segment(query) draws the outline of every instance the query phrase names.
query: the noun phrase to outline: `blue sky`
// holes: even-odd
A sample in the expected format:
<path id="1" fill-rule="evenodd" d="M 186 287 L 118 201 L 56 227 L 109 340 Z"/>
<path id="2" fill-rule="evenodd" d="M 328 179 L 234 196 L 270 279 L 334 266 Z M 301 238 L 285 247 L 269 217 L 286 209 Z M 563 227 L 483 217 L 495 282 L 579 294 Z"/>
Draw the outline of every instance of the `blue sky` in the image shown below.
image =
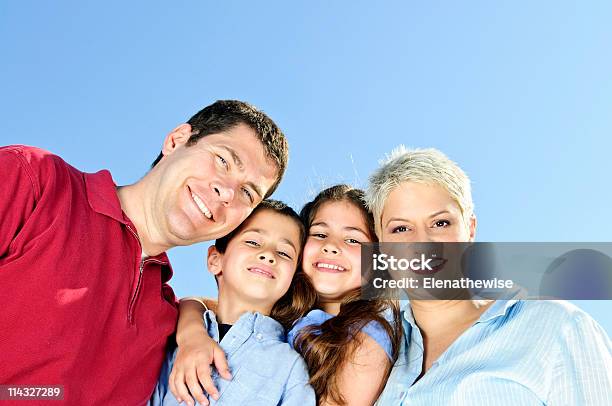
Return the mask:
<path id="1" fill-rule="evenodd" d="M 275 196 L 298 208 L 323 186 L 346 181 L 363 187 L 379 159 L 397 145 L 439 148 L 460 164 L 472 178 L 479 225 L 477 236 L 479 241 L 610 241 L 609 219 L 612 133 L 612 4 L 605 1 L 465 1 L 461 2 L 369 1 L 265 1 L 99 2 L 10 0 L 0 3 L 0 112 L 0 144 L 28 144 L 47 148 L 85 172 L 109 168 L 118 184 L 132 183 L 142 176 L 156 155 L 167 132 L 216 99 L 235 98 L 249 101 L 269 113 L 288 135 L 292 151 L 288 173 Z M 174 287 L 178 295 L 197 294 L 214 295 L 215 284 L 204 268 L 205 244 L 170 251 L 175 271 Z M 610 302 L 580 302 L 611 333 Z"/>

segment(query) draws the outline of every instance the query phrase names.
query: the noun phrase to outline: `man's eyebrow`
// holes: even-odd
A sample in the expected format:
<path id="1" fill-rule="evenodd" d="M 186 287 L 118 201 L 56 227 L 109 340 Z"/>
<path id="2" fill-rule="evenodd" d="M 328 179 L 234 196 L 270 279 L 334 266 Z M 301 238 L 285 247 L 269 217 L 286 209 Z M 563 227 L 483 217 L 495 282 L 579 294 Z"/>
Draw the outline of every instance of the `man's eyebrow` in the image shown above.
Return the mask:
<path id="1" fill-rule="evenodd" d="M 236 151 L 232 148 L 228 146 L 224 145 L 220 145 L 220 148 L 224 149 L 230 154 L 235 165 L 242 171 L 244 171 L 244 165 L 242 161 Z M 261 189 L 254 183 L 249 181 L 245 184 L 253 189 L 257 195 L 262 199 L 264 195 Z"/>
<path id="2" fill-rule="evenodd" d="M 263 193 L 259 187 L 257 185 L 250 181 L 249 181 L 245 183 L 247 184 L 246 185 L 250 187 L 254 190 L 257 195 L 263 199 Z"/>
<path id="3" fill-rule="evenodd" d="M 241 171 L 245 169 L 243 163 L 237 153 L 234 149 L 228 146 L 222 145 L 220 145 L 220 148 L 225 149 L 231 156 L 234 163 Z"/>

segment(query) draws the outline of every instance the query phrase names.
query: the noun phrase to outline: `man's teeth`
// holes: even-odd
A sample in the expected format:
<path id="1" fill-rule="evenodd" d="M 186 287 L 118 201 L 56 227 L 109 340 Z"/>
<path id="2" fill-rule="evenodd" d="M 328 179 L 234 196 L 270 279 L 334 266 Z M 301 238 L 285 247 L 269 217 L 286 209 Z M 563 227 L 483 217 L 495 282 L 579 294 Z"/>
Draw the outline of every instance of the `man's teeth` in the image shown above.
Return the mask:
<path id="1" fill-rule="evenodd" d="M 324 263 L 319 263 L 318 262 L 317 267 L 321 268 L 325 268 L 334 270 L 343 271 L 346 269 L 340 266 Z"/>
<path id="2" fill-rule="evenodd" d="M 212 214 L 199 197 L 193 193 L 191 195 L 193 199 L 196 203 L 201 212 L 209 219 L 211 219 L 212 215 Z"/>

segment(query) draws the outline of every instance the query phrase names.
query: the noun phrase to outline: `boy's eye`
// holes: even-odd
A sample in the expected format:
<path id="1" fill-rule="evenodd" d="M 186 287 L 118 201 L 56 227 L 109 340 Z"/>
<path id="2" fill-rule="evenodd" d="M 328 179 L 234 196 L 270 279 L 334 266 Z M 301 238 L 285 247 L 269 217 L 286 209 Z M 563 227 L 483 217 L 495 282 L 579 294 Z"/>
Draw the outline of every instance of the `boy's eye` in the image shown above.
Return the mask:
<path id="1" fill-rule="evenodd" d="M 253 240 L 248 240 L 244 242 L 248 245 L 250 245 L 255 247 L 259 247 L 260 246 L 259 243 Z"/>
<path id="2" fill-rule="evenodd" d="M 345 240 L 348 243 L 353 244 L 357 244 L 361 245 L 361 242 L 355 239 L 350 238 Z"/>
<path id="3" fill-rule="evenodd" d="M 434 223 L 434 227 L 443 227 L 441 228 L 448 227 L 451 223 L 447 220 L 439 220 Z"/>
<path id="4" fill-rule="evenodd" d="M 392 233 L 402 233 L 407 231 L 407 227 L 402 225 L 403 226 L 398 226 L 392 229 Z"/>
<path id="5" fill-rule="evenodd" d="M 287 253 L 282 251 L 278 251 L 278 253 L 279 255 L 287 258 L 288 259 L 292 259 L 292 257 L 288 254 Z"/>
<path id="6" fill-rule="evenodd" d="M 317 238 L 318 238 L 322 239 L 326 237 L 326 235 L 322 233 L 311 233 L 310 236 Z"/>

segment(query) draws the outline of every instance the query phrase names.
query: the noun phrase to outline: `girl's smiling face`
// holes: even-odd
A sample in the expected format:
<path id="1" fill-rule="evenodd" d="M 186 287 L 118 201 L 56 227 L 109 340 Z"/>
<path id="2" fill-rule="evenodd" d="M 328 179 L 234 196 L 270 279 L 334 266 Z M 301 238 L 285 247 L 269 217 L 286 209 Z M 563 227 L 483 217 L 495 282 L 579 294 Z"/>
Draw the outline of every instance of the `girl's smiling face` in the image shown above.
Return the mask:
<path id="1" fill-rule="evenodd" d="M 369 233 L 367 223 L 362 210 L 352 203 L 346 200 L 330 201 L 322 204 L 317 211 L 310 226 L 306 243 L 304 248 L 302 265 L 305 272 L 310 277 L 317 292 L 321 298 L 328 301 L 339 300 L 347 293 L 361 286 L 361 243 L 372 242 L 372 237 Z"/>

